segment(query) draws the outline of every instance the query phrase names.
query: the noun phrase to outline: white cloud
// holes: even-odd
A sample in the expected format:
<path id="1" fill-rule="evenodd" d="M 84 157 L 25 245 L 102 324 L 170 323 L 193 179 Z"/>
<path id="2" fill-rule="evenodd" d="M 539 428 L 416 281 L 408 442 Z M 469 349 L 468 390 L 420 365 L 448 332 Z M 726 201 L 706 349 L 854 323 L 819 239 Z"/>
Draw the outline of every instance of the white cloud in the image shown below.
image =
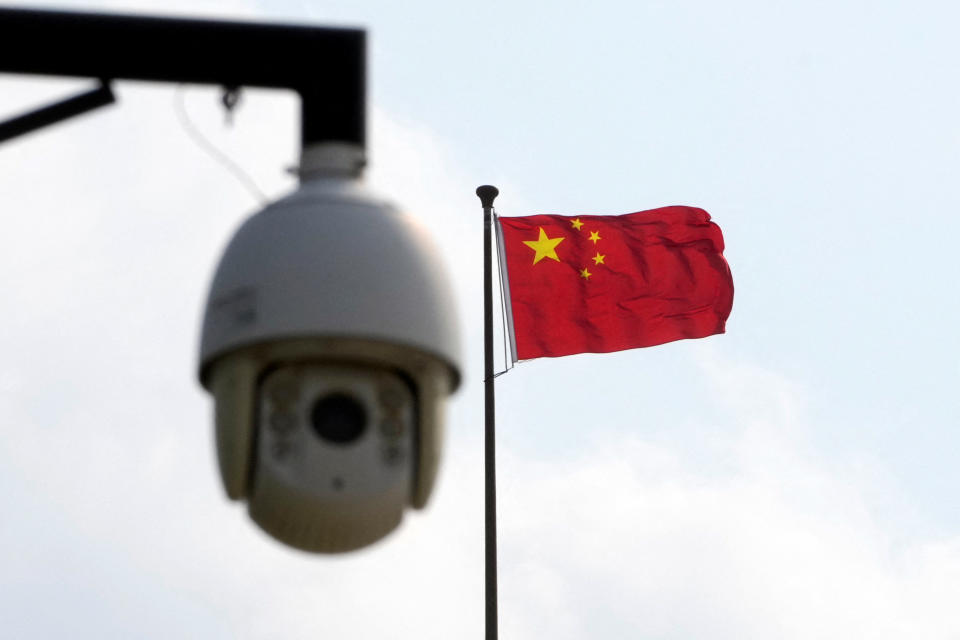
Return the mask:
<path id="1" fill-rule="evenodd" d="M 733 412 L 727 443 L 713 450 L 727 471 L 720 475 L 689 456 L 692 448 L 681 443 L 655 444 L 638 435 L 603 441 L 597 438 L 581 454 L 539 460 L 502 454 L 502 546 L 505 625 L 521 637 L 577 638 L 594 635 L 676 638 L 705 637 L 728 638 L 897 638 L 907 634 L 927 638 L 953 638 L 960 634 L 960 617 L 952 604 L 960 597 L 960 539 L 904 541 L 875 517 L 875 487 L 861 483 L 871 478 L 825 465 L 803 444 L 802 403 L 782 376 L 714 356 L 704 368 Z"/>

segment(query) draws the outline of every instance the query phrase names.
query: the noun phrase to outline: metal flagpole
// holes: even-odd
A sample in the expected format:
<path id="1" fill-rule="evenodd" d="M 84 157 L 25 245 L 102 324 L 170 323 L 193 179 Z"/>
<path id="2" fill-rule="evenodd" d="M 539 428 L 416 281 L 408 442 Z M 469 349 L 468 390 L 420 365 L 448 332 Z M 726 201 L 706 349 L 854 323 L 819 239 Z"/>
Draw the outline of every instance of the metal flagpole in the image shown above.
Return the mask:
<path id="1" fill-rule="evenodd" d="M 482 203 L 484 214 L 484 349 L 485 371 L 484 375 L 485 395 L 484 413 L 485 417 L 485 444 L 484 448 L 485 496 L 485 640 L 498 640 L 497 612 L 497 558 L 496 535 L 496 489 L 495 466 L 495 404 L 494 387 L 492 287 L 493 283 L 492 260 L 493 203 L 499 192 L 495 186 L 484 185 L 477 188 L 476 192 Z"/>

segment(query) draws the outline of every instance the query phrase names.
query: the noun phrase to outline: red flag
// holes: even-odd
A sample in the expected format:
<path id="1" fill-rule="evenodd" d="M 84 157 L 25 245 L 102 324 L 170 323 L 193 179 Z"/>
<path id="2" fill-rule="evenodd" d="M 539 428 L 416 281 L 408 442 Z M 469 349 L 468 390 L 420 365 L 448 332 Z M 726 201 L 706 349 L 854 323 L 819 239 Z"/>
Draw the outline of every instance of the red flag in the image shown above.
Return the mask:
<path id="1" fill-rule="evenodd" d="M 723 255 L 724 244 L 721 230 L 701 208 L 674 206 L 617 216 L 567 216 L 551 215 L 499 218 L 517 359 L 560 356 L 586 352 L 600 353 L 655 345 L 686 338 L 698 338 L 725 332 L 725 322 L 732 308 L 733 288 L 731 273 Z"/>

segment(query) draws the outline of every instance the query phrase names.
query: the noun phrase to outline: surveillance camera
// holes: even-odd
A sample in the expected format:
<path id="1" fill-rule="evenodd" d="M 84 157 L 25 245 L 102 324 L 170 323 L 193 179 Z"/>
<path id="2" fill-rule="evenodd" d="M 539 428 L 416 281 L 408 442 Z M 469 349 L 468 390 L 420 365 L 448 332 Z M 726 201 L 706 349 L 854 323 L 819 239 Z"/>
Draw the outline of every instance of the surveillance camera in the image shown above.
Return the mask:
<path id="1" fill-rule="evenodd" d="M 430 496 L 439 463 L 444 402 L 459 384 L 457 325 L 451 293 L 438 254 L 421 226 L 366 191 L 350 161 L 356 155 L 335 147 L 315 151 L 299 189 L 246 220 L 230 242 L 217 268 L 208 297 L 201 338 L 199 378 L 214 398 L 216 445 L 222 481 L 230 499 L 247 500 L 250 516 L 266 532 L 285 543 L 307 551 L 335 553 L 360 548 L 381 539 L 398 526 L 407 505 L 422 509 Z"/>

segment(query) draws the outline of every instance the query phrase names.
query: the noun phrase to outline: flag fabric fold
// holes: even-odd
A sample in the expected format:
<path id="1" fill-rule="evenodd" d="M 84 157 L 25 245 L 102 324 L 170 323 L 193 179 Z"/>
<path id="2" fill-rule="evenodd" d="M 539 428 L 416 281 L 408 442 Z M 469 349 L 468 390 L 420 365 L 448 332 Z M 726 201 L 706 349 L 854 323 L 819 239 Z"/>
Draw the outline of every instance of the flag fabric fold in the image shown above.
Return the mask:
<path id="1" fill-rule="evenodd" d="M 652 346 L 686 338 L 699 338 L 723 332 L 732 307 L 733 285 L 729 267 L 723 255 L 724 243 L 721 231 L 703 208 L 672 206 L 616 216 L 579 216 L 539 215 L 520 217 L 498 217 L 501 258 L 505 263 L 516 360 L 561 356 L 587 352 L 598 353 Z"/>

